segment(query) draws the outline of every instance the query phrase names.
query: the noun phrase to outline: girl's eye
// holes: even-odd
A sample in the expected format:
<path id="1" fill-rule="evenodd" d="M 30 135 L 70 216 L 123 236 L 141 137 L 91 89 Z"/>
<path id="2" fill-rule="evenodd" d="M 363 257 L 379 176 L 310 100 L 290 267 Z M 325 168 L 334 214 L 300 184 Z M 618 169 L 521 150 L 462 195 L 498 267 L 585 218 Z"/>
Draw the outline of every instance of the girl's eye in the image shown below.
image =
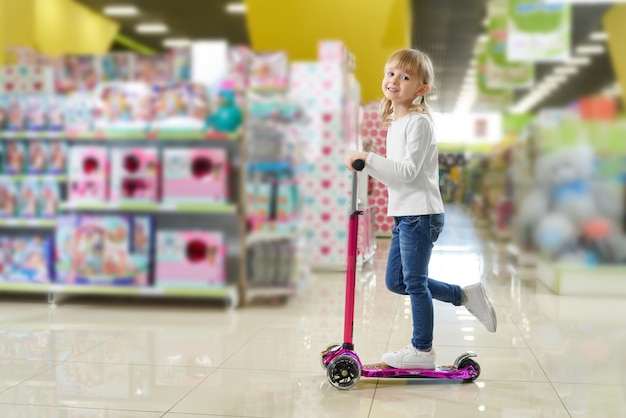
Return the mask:
<path id="1" fill-rule="evenodd" d="M 409 77 L 407 76 L 403 76 L 402 79 L 405 80 L 409 80 Z"/>
<path id="2" fill-rule="evenodd" d="M 395 74 L 392 72 L 387 72 L 388 77 L 389 76 L 393 76 Z"/>

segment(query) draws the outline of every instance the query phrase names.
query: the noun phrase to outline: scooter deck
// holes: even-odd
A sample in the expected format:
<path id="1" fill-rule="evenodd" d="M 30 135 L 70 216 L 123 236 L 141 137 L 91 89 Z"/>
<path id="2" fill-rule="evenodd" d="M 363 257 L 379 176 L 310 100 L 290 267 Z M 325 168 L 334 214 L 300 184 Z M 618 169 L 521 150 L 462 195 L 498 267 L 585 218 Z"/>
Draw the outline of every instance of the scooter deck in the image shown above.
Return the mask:
<path id="1" fill-rule="evenodd" d="M 434 369 L 408 369 L 394 368 L 384 363 L 375 363 L 373 364 L 367 364 L 363 365 L 361 373 L 362 377 L 387 378 L 431 378 L 442 379 L 463 380 L 472 378 L 476 370 L 471 366 L 459 369 L 451 365 L 450 366 L 444 365 L 438 366 Z"/>

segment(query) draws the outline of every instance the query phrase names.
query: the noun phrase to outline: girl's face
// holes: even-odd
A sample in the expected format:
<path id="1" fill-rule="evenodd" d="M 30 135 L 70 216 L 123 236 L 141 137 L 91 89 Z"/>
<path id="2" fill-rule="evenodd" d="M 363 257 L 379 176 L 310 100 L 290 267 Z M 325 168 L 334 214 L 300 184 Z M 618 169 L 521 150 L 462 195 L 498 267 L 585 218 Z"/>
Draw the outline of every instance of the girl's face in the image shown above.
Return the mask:
<path id="1" fill-rule="evenodd" d="M 420 95 L 420 90 L 424 87 L 419 81 L 418 77 L 409 73 L 405 70 L 397 67 L 392 63 L 385 66 L 385 74 L 382 83 L 382 90 L 385 97 L 393 103 L 396 108 L 398 105 L 407 107 L 410 106 L 414 99 Z"/>

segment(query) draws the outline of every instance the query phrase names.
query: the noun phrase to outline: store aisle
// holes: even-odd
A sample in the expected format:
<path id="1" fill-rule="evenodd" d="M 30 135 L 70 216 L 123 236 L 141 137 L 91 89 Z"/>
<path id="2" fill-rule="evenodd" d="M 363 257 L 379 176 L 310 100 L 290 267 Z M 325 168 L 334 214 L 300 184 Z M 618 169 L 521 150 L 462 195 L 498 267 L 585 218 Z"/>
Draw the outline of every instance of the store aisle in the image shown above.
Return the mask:
<path id="1" fill-rule="evenodd" d="M 433 255 L 431 276 L 463 285 L 484 280 L 498 313 L 499 331 L 491 335 L 463 309 L 436 302 L 435 346 L 441 363 L 450 363 L 463 351 L 475 351 L 483 373 L 472 385 L 443 381 L 362 379 L 354 390 L 340 392 L 329 385 L 319 362 L 319 352 L 328 344 L 341 342 L 344 298 L 343 273 L 317 274 L 294 300 L 281 307 L 260 306 L 230 311 L 218 308 L 120 304 L 71 301 L 53 309 L 42 303 L 12 301 L 6 296 L 0 304 L 0 417 L 105 417 L 109 418 L 198 417 L 486 417 L 626 417 L 626 318 L 626 307 L 622 299 L 557 297 L 532 278 L 520 279 L 508 266 L 502 252 L 477 232 L 464 212 L 448 206 L 447 224 Z M 355 335 L 357 351 L 365 362 L 378 361 L 384 350 L 397 349 L 409 342 L 411 321 L 407 298 L 394 295 L 385 289 L 383 276 L 388 240 L 380 239 L 373 270 L 364 270 L 358 280 Z"/>

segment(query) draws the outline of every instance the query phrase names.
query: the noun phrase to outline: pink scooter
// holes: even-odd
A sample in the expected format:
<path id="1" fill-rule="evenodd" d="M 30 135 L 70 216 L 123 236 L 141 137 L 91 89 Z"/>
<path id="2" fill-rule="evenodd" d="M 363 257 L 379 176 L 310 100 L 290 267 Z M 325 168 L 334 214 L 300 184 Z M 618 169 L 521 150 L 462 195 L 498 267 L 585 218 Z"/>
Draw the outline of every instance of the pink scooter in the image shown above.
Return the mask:
<path id="1" fill-rule="evenodd" d="M 426 378 L 460 380 L 464 382 L 472 382 L 477 379 L 480 374 L 480 365 L 471 358 L 477 355 L 473 353 L 464 353 L 457 358 L 452 366 L 438 366 L 434 369 L 402 369 L 394 368 L 383 363 L 369 364 L 363 365 L 354 349 L 353 338 L 354 306 L 355 302 L 356 264 L 358 226 L 358 216 L 363 213 L 357 209 L 357 173 L 353 175 L 352 202 L 349 223 L 348 249 L 344 327 L 344 343 L 340 345 L 333 344 L 321 352 L 321 365 L 327 372 L 328 379 L 334 387 L 345 390 L 354 387 L 358 382 L 361 376 L 375 378 Z M 355 160 L 352 167 L 359 172 L 364 166 L 364 160 Z"/>

